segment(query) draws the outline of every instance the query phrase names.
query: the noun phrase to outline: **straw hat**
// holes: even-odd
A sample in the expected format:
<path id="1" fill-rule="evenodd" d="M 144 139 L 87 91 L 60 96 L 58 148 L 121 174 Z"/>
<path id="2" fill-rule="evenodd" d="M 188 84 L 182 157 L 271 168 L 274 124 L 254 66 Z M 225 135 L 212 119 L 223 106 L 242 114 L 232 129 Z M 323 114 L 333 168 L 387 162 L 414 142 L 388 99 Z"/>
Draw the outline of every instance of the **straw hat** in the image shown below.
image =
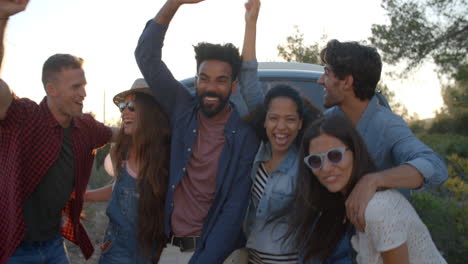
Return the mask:
<path id="1" fill-rule="evenodd" d="M 114 96 L 113 101 L 118 107 L 119 103 L 124 101 L 126 96 L 133 93 L 144 93 L 153 96 L 153 94 L 145 80 L 142 78 L 138 78 L 140 79 L 136 79 L 131 88 L 128 90 L 121 92 Z"/>

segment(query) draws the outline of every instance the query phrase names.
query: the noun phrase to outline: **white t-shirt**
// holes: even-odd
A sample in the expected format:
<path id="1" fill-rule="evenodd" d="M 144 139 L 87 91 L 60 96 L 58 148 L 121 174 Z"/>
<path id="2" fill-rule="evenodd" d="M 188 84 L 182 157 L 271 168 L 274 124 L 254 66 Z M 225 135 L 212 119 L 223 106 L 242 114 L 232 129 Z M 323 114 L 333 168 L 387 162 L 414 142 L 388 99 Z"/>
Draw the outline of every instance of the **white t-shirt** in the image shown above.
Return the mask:
<path id="1" fill-rule="evenodd" d="M 375 264 L 384 262 L 380 253 L 396 248 L 406 242 L 409 254 L 409 263 L 433 264 L 447 263 L 440 254 L 431 238 L 429 231 L 409 202 L 396 190 L 378 191 L 370 201 L 366 209 L 365 214 L 366 225 L 364 233 L 358 232 L 351 238 L 351 244 L 358 254 L 356 259 L 358 263 Z"/>

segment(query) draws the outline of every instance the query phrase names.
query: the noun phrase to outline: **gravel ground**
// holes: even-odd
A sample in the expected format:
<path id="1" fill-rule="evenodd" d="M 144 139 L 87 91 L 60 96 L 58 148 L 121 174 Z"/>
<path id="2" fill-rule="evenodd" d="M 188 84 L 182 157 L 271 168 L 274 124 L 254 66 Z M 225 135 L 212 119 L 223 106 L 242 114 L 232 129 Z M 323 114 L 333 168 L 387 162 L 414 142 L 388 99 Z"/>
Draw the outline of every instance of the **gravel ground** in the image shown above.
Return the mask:
<path id="1" fill-rule="evenodd" d="M 107 202 L 103 203 L 85 204 L 85 211 L 87 219 L 83 223 L 92 242 L 93 242 L 95 250 L 94 253 L 89 260 L 86 261 L 83 256 L 80 249 L 74 244 L 66 240 L 66 245 L 70 259 L 71 264 L 97 264 L 99 259 L 100 253 L 100 245 L 103 238 L 108 223 L 108 219 L 105 212 L 107 206 Z"/>

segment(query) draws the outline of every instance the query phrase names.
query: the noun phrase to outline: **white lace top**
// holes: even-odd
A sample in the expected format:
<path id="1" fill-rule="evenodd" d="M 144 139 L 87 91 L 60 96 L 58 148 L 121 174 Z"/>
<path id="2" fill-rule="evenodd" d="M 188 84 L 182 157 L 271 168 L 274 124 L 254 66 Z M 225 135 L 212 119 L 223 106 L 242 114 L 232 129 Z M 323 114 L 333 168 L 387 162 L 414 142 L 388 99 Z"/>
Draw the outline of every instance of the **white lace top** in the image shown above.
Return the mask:
<path id="1" fill-rule="evenodd" d="M 409 202 L 396 190 L 387 190 L 376 193 L 369 203 L 365 213 L 365 218 L 366 222 L 365 233 L 358 232 L 352 237 L 351 242 L 352 246 L 357 252 L 357 262 L 361 264 L 371 264 L 384 263 L 380 253 L 396 248 L 406 242 L 409 254 L 409 263 L 415 264 L 417 263 L 432 264 L 447 263 L 440 254 L 431 238 L 429 231 Z"/>

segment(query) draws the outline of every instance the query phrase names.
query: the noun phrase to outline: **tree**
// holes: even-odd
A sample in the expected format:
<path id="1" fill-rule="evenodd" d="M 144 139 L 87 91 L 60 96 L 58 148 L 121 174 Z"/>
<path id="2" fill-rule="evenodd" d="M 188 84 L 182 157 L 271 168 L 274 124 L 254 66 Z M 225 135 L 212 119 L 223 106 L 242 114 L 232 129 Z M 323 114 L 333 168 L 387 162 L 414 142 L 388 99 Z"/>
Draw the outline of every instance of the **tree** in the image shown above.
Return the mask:
<path id="1" fill-rule="evenodd" d="M 461 81 L 456 81 L 455 83 L 444 86 L 442 92 L 445 106 L 437 113 L 435 120 L 430 130 L 433 133 L 455 133 L 468 136 L 468 80 L 463 80 Z"/>
<path id="2" fill-rule="evenodd" d="M 293 35 L 287 37 L 287 44 L 277 46 L 278 51 L 278 55 L 284 59 L 289 62 L 299 62 L 315 64 L 320 64 L 320 48 L 318 43 L 306 46 L 304 43 L 304 36 L 299 30 L 297 26 L 295 26 L 295 31 Z M 323 35 L 322 39 L 325 37 Z"/>
<path id="3" fill-rule="evenodd" d="M 371 43 L 382 51 L 384 61 L 390 64 L 395 64 L 401 62 L 407 62 L 407 67 L 403 72 L 407 73 L 418 66 L 430 57 L 438 67 L 440 72 L 458 80 L 468 80 L 468 47 L 467 43 L 468 37 L 468 23 L 467 19 L 468 7 L 465 0 L 382 0 L 382 7 L 386 10 L 390 21 L 390 25 L 373 25 L 371 30 L 373 35 L 370 39 Z"/>

